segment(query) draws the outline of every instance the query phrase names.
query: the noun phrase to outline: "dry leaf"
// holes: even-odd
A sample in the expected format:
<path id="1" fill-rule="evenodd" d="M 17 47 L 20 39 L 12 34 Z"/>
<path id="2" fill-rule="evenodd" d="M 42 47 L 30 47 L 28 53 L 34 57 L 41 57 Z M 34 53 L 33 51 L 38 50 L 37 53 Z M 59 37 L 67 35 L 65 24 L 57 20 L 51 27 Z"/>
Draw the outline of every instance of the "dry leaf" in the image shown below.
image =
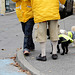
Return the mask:
<path id="1" fill-rule="evenodd" d="M 15 60 L 17 58 L 15 57 L 11 57 L 9 58 Z"/>
<path id="2" fill-rule="evenodd" d="M 7 50 L 5 49 L 0 49 L 3 50 Z"/>
<path id="3" fill-rule="evenodd" d="M 14 65 L 14 63 L 10 63 L 10 65 Z"/>
<path id="4" fill-rule="evenodd" d="M 16 61 L 16 65 L 15 63 L 14 66 L 19 67 L 20 66 Z"/>
<path id="5" fill-rule="evenodd" d="M 24 72 L 28 75 L 31 75 L 31 73 L 27 70 L 22 69 L 20 65 L 19 66 L 18 62 L 15 62 L 15 64 L 13 63 L 9 63 L 12 65 L 19 68 L 19 71 L 17 72 Z M 14 57 L 11 57 L 11 59 L 14 59 Z"/>
<path id="6" fill-rule="evenodd" d="M 22 49 L 22 48 L 23 47 L 19 48 Z"/>

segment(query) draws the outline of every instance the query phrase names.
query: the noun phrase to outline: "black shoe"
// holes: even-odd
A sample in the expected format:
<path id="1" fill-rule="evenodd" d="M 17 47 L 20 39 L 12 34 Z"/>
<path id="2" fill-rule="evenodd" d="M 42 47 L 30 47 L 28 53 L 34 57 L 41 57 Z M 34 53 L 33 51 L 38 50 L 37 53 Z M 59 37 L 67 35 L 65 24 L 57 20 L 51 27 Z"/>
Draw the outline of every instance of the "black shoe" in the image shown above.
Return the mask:
<path id="1" fill-rule="evenodd" d="M 52 54 L 52 59 L 56 60 L 58 57 L 58 55 L 56 54 Z"/>
<path id="2" fill-rule="evenodd" d="M 36 56 L 36 60 L 45 61 L 47 60 L 46 56 L 41 57 L 41 53 L 37 58 Z"/>

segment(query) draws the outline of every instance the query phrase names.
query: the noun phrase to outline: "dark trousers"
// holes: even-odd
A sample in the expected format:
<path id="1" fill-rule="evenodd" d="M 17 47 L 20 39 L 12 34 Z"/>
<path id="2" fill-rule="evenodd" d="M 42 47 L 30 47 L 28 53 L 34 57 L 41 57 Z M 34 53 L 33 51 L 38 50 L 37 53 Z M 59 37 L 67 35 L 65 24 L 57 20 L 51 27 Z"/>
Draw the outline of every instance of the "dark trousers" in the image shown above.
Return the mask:
<path id="1" fill-rule="evenodd" d="M 22 28 L 24 35 L 24 42 L 23 49 L 27 48 L 28 49 L 34 49 L 34 45 L 33 41 L 32 34 L 34 23 L 33 17 L 32 19 L 30 19 L 25 23 L 21 22 Z"/>

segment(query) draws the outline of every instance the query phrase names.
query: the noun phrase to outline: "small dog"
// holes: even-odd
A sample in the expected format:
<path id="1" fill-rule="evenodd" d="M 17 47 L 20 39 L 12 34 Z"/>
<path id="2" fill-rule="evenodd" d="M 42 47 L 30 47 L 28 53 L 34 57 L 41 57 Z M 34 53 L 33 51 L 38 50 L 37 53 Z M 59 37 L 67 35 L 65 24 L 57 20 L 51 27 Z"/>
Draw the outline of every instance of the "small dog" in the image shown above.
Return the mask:
<path id="1" fill-rule="evenodd" d="M 61 44 L 61 47 L 63 51 L 61 54 L 62 55 L 69 53 L 68 52 L 68 47 L 70 43 L 74 42 L 74 39 L 73 41 L 72 36 L 71 38 L 69 34 L 68 36 L 68 32 L 66 30 L 60 29 L 59 36 L 58 34 L 59 38 L 57 46 L 57 53 L 61 53 L 60 52 L 59 44 Z M 50 36 L 49 29 L 47 29 L 47 34 L 49 40 L 50 38 Z M 51 42 L 51 46 L 53 46 L 52 44 Z M 74 29 L 74 27 L 71 28 Z M 52 53 L 53 52 L 49 53 L 52 54 Z M 53 51 L 53 47 L 52 48 Z M 59 30 L 59 27 L 58 28 Z"/>
<path id="2" fill-rule="evenodd" d="M 73 40 L 68 36 L 64 34 L 60 34 L 59 37 L 59 38 L 57 46 L 57 51 L 58 49 L 57 53 L 60 53 L 60 51 L 59 45 L 60 43 L 63 51 L 61 54 L 61 55 L 68 54 L 68 48 L 69 44 L 73 42 Z"/>
<path id="3" fill-rule="evenodd" d="M 73 41 L 69 36 L 62 34 L 59 35 L 59 40 L 58 40 L 58 44 L 57 44 L 57 53 L 60 53 L 60 48 L 59 48 L 59 44 L 61 44 L 61 48 L 62 48 L 63 52 L 61 53 L 61 55 L 68 54 L 68 47 L 70 43 L 72 43 Z M 53 46 L 51 42 L 52 50 L 53 50 Z M 52 54 L 52 52 L 49 53 Z M 68 38 L 68 39 L 65 39 Z M 61 35 L 63 35 L 61 36 Z"/>
<path id="4" fill-rule="evenodd" d="M 68 48 L 69 44 L 73 42 L 73 40 L 70 36 L 66 35 L 66 31 L 62 30 L 62 34 L 57 35 L 59 36 L 59 38 L 57 46 L 57 53 L 61 53 L 60 52 L 59 44 L 61 44 L 61 47 L 63 51 L 61 54 L 61 55 L 68 54 Z M 50 39 L 49 35 L 49 31 L 47 29 L 48 34 L 47 32 L 48 39 Z M 51 42 L 51 46 L 53 46 L 52 44 Z M 49 53 L 52 54 L 52 53 L 53 52 Z M 52 48 L 53 51 L 53 47 Z"/>

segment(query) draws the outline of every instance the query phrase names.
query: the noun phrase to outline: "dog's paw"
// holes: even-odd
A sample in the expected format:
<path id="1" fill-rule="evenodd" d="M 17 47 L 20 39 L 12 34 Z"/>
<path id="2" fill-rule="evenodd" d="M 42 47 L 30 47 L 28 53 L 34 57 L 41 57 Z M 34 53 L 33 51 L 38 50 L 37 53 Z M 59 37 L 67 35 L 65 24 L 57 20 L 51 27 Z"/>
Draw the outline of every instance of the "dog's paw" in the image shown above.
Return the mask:
<path id="1" fill-rule="evenodd" d="M 64 53 L 61 53 L 61 55 L 64 55 Z"/>
<path id="2" fill-rule="evenodd" d="M 49 53 L 52 54 L 52 52 Z"/>
<path id="3" fill-rule="evenodd" d="M 66 51 L 65 54 L 68 54 Z"/>
<path id="4" fill-rule="evenodd" d="M 57 51 L 57 53 L 60 53 L 60 51 Z"/>

